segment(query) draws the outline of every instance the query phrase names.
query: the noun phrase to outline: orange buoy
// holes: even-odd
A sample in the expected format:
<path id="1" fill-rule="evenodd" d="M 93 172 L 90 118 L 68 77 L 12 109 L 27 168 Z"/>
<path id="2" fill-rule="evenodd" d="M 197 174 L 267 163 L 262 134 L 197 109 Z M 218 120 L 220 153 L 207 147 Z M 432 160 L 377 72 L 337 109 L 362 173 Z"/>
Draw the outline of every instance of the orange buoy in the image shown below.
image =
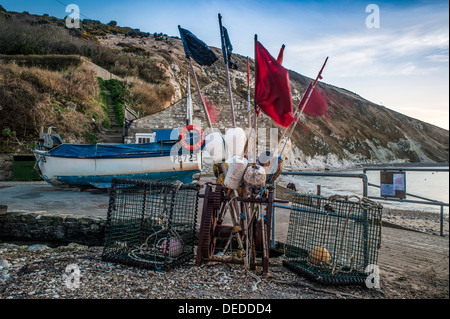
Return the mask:
<path id="1" fill-rule="evenodd" d="M 327 249 L 323 247 L 314 247 L 309 253 L 309 258 L 311 262 L 315 264 L 320 263 L 327 263 L 331 260 L 331 256 Z"/>

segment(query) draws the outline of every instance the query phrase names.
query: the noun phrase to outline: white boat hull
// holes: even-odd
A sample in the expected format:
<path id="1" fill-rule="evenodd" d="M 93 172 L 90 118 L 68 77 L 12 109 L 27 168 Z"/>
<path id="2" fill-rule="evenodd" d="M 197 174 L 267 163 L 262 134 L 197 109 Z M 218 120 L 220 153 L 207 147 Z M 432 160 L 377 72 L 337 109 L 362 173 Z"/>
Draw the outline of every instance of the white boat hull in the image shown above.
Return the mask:
<path id="1" fill-rule="evenodd" d="M 43 177 L 46 181 L 55 186 L 76 186 L 81 187 L 86 186 L 107 187 L 110 185 L 113 178 L 144 179 L 175 179 L 186 183 L 192 181 L 192 175 L 201 171 L 201 155 L 191 157 L 190 155 L 168 156 L 139 157 L 131 158 L 77 158 L 57 157 L 41 155 L 35 152 L 38 162 L 38 166 Z"/>

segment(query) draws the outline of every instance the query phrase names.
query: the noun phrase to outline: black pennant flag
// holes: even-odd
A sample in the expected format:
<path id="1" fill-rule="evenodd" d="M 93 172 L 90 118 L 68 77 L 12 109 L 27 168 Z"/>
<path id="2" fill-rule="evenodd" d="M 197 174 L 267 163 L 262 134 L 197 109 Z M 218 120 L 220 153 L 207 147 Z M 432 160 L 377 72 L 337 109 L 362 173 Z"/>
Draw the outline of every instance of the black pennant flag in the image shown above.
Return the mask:
<path id="1" fill-rule="evenodd" d="M 224 39 L 225 41 L 223 50 L 226 50 L 229 68 L 233 69 L 237 69 L 237 65 L 231 61 L 231 57 L 233 49 L 228 33 L 227 29 L 224 27 L 223 26 L 223 31 Z"/>
<path id="2" fill-rule="evenodd" d="M 218 59 L 212 50 L 210 50 L 206 44 L 195 36 L 194 34 L 189 31 L 178 26 L 178 27 L 183 44 L 185 53 L 187 58 L 189 57 L 195 60 L 199 64 L 203 66 L 209 66 L 213 64 Z"/>

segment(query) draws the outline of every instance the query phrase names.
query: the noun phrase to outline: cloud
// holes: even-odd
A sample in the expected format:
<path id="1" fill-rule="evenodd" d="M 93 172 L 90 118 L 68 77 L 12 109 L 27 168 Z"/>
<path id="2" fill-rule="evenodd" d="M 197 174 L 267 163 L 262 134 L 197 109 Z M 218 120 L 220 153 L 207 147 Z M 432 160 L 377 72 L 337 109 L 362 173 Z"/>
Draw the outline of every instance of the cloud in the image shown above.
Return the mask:
<path id="1" fill-rule="evenodd" d="M 449 61 L 449 54 L 434 54 L 425 57 L 425 60 L 432 62 L 444 62 L 448 63 Z"/>
<path id="2" fill-rule="evenodd" d="M 366 29 L 362 32 L 350 34 L 331 34 L 300 45 L 289 46 L 286 52 L 286 63 L 294 62 L 290 58 L 301 56 L 303 60 L 303 64 L 310 65 L 315 61 L 318 53 L 325 54 L 330 57 L 330 64 L 328 72 L 333 75 L 342 77 L 359 75 L 364 76 L 379 75 L 377 76 L 398 75 L 427 74 L 435 71 L 436 66 L 429 63 L 448 63 L 448 48 L 449 42 L 448 35 L 440 29 L 426 30 L 419 30 L 411 29 L 394 31 L 390 30 L 384 30 L 371 34 Z"/>

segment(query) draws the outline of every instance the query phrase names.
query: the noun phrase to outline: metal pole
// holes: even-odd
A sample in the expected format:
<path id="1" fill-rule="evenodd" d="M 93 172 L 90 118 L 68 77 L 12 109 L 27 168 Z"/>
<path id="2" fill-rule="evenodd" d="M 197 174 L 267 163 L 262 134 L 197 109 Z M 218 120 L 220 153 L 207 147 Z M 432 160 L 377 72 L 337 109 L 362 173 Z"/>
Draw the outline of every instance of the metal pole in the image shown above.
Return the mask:
<path id="1" fill-rule="evenodd" d="M 409 196 L 425 200 L 432 202 L 436 202 L 440 203 L 440 201 L 435 200 L 431 199 L 421 196 L 408 193 L 404 193 L 408 196 Z M 380 188 L 380 186 L 372 183 L 369 183 L 368 185 L 373 187 Z"/>
<path id="2" fill-rule="evenodd" d="M 420 171 L 427 172 L 425 171 L 436 172 L 449 172 L 449 169 L 439 169 L 419 168 L 404 168 L 401 167 L 397 168 L 364 168 L 363 170 L 364 174 L 366 171 Z"/>
<path id="3" fill-rule="evenodd" d="M 324 172 L 308 172 L 286 171 L 282 171 L 281 175 L 294 175 L 315 176 L 336 177 L 358 178 L 362 179 L 363 183 L 363 197 L 367 197 L 368 195 L 368 179 L 366 174 L 350 173 L 346 173 Z"/>
<path id="4" fill-rule="evenodd" d="M 444 210 L 443 205 L 441 205 L 440 214 L 440 236 L 444 236 L 444 231 L 443 227 L 444 219 Z"/>
<path id="5" fill-rule="evenodd" d="M 448 203 L 423 201 L 409 200 L 393 198 L 383 197 L 369 196 L 368 198 L 372 199 L 381 200 L 392 201 L 409 203 L 422 204 L 440 206 L 444 206 L 448 207 L 449 205 Z"/>

